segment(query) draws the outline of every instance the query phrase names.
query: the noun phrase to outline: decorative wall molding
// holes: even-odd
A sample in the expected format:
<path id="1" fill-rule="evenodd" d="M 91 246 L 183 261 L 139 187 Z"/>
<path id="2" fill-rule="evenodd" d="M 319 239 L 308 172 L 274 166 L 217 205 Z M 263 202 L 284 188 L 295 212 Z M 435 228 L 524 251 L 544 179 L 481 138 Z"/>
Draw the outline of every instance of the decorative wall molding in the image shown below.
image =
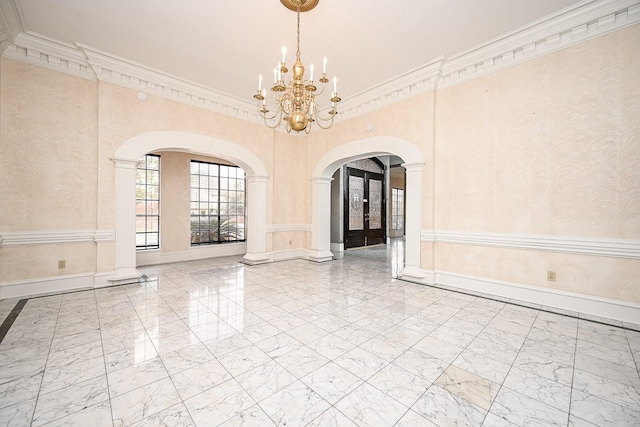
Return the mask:
<path id="1" fill-rule="evenodd" d="M 16 298 L 55 293 L 94 288 L 95 282 L 95 278 L 93 273 L 78 274 L 39 278 L 0 283 L 0 299 Z"/>
<path id="2" fill-rule="evenodd" d="M 311 224 L 271 224 L 266 227 L 267 232 L 272 232 L 270 233 L 279 232 L 297 232 L 302 231 L 307 232 L 311 232 Z"/>
<path id="3" fill-rule="evenodd" d="M 640 23 L 640 3 L 636 0 L 606 0 L 600 1 L 586 0 L 525 26 L 459 54 L 449 57 L 443 65 L 442 78 L 438 84 L 439 88 L 451 86 L 521 63 L 635 24 Z"/>
<path id="4" fill-rule="evenodd" d="M 36 231 L 14 232 L 4 232 L 0 233 L 0 247 L 41 245 L 67 243 L 96 242 L 114 241 L 114 230 L 65 230 L 63 231 Z"/>
<path id="5" fill-rule="evenodd" d="M 486 246 L 566 253 L 585 255 L 591 255 L 624 258 L 640 259 L 640 240 L 603 238 L 531 235 L 500 233 L 476 233 L 436 230 L 421 230 L 421 241 L 426 242 L 449 243 L 476 246 Z"/>
<path id="6" fill-rule="evenodd" d="M 462 83 L 470 80 L 629 26 L 640 23 L 640 2 L 636 0 L 585 0 L 579 3 L 466 51 L 446 58 L 437 58 L 419 67 L 343 100 L 337 121 L 349 119 L 429 91 Z M 240 99 L 218 91 L 80 44 L 70 45 L 33 32 L 25 32 L 19 2 L 8 0 L 0 3 L 0 44 L 4 56 L 88 79 L 107 82 L 149 93 L 245 120 L 262 123 L 263 119 L 257 114 L 253 100 Z"/>
<path id="7" fill-rule="evenodd" d="M 460 291 L 474 295 L 491 298 L 554 312 L 593 320 L 592 317 L 605 318 L 600 320 L 613 319 L 619 322 L 626 322 L 638 324 L 640 317 L 640 304 L 631 302 L 611 299 L 557 290 L 464 275 L 452 272 L 435 270 L 437 271 L 425 271 L 423 280 L 402 279 L 456 291 Z"/>

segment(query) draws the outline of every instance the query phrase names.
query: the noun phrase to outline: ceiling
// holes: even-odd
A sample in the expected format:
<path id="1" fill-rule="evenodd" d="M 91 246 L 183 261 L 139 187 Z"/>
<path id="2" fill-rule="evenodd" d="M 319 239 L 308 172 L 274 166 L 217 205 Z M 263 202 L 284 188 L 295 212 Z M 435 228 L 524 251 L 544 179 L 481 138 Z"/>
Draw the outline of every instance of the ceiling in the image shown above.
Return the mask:
<path id="1" fill-rule="evenodd" d="M 229 95 L 235 98 L 250 100 L 257 89 L 258 74 L 263 74 L 268 83 L 272 77 L 272 71 L 281 56 L 282 46 L 288 46 L 287 64 L 291 64 L 294 57 L 296 38 L 296 14 L 283 6 L 279 0 L 107 0 L 0 0 L 11 4 L 17 15 L 21 31 L 38 33 L 58 41 L 87 46 Z M 301 15 L 301 57 L 306 68 L 311 61 L 320 69 L 324 55 L 328 58 L 328 77 L 337 76 L 339 93 L 344 100 L 362 93 L 442 57 L 456 55 L 577 3 L 585 4 L 591 1 L 560 0 L 320 0 L 316 8 Z"/>

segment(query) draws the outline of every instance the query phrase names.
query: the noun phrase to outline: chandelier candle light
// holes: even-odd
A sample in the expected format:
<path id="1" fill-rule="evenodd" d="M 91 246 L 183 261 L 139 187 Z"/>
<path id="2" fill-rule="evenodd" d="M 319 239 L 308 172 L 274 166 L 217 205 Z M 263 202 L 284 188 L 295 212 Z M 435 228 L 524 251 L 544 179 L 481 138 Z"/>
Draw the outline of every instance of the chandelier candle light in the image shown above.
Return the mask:
<path id="1" fill-rule="evenodd" d="M 274 93 L 277 110 L 273 113 L 268 109 L 266 97 L 266 90 L 263 86 L 263 77 L 260 73 L 258 80 L 258 92 L 253 96 L 257 101 L 258 111 L 263 118 L 266 126 L 273 129 L 279 127 L 285 119 L 287 132 L 293 131 L 309 133 L 314 122 L 322 129 L 330 128 L 337 113 L 337 103 L 341 101 L 337 92 L 337 78 L 333 77 L 333 91 L 329 99 L 331 103 L 331 109 L 323 116 L 316 98 L 324 92 L 325 84 L 329 81 L 326 76 L 327 57 L 323 59 L 322 77 L 318 81 L 323 84 L 320 92 L 314 83 L 314 66 L 310 63 L 308 80 L 306 79 L 305 70 L 300 58 L 300 12 L 305 12 L 314 8 L 320 0 L 280 0 L 283 5 L 289 9 L 297 12 L 297 45 L 296 60 L 292 68 L 293 76 L 287 85 L 282 77 L 289 71 L 286 66 L 286 46 L 282 50 L 282 59 L 273 70 L 273 85 L 270 90 Z"/>

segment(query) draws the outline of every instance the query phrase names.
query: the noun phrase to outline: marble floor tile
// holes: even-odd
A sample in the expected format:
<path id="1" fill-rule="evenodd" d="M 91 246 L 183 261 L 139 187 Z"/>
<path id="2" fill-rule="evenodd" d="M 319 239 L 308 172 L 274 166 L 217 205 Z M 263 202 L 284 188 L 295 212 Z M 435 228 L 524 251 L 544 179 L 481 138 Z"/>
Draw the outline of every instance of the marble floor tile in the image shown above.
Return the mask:
<path id="1" fill-rule="evenodd" d="M 305 425 L 318 417 L 324 412 L 332 406 L 304 383 L 300 381 L 296 381 L 288 386 L 262 401 L 258 404 L 266 414 L 273 420 L 276 425 L 283 426 L 288 426 Z"/>
<path id="2" fill-rule="evenodd" d="M 276 425 L 271 419 L 257 404 L 248 409 L 239 413 L 239 414 L 220 424 L 219 427 L 275 427 Z"/>
<path id="3" fill-rule="evenodd" d="M 394 364 L 389 364 L 383 368 L 370 378 L 366 382 L 374 387 L 408 407 L 412 406 L 418 398 L 422 396 L 431 385 L 431 382 Z"/>
<path id="4" fill-rule="evenodd" d="M 252 397 L 254 401 L 259 402 L 297 381 L 297 377 L 291 373 L 285 368 L 274 361 L 269 361 L 235 378 L 248 394 Z"/>
<path id="5" fill-rule="evenodd" d="M 45 425 L 48 427 L 83 427 L 87 426 L 104 427 L 112 427 L 114 424 L 112 419 L 111 404 L 109 401 L 105 401 L 98 404 L 84 408 L 79 411 L 57 419 Z"/>
<path id="6" fill-rule="evenodd" d="M 631 385 L 608 379 L 592 373 L 576 369 L 574 373 L 573 390 L 578 390 L 584 393 L 614 402 L 632 409 L 640 409 L 640 387 Z"/>
<path id="7" fill-rule="evenodd" d="M 164 378 L 168 377 L 168 373 L 161 359 L 157 357 L 138 364 L 122 369 L 106 373 L 109 383 L 109 391 L 111 398 L 148 384 L 152 383 Z"/>
<path id="8" fill-rule="evenodd" d="M 604 427 L 628 427 L 637 426 L 640 418 L 640 410 L 634 409 L 582 392 L 578 390 L 573 390 L 571 400 L 571 415 L 577 419 L 586 421 L 594 425 Z M 579 425 L 577 420 L 574 422 Z"/>
<path id="9" fill-rule="evenodd" d="M 205 426 L 210 425 L 213 419 L 217 423 L 221 423 L 234 417 L 255 405 L 255 402 L 237 382 L 234 378 L 226 382 L 209 389 L 199 394 L 184 401 L 185 404 L 195 424 L 199 426 Z"/>
<path id="10" fill-rule="evenodd" d="M 173 375 L 185 370 L 202 364 L 213 359 L 213 355 L 205 345 L 201 343 L 197 343 L 173 352 L 162 355 L 160 357 L 169 375 Z"/>
<path id="11" fill-rule="evenodd" d="M 298 378 L 301 378 L 319 368 L 329 362 L 327 358 L 323 356 L 319 353 L 306 346 L 304 346 L 280 356 L 274 358 L 275 361 L 281 365 Z"/>
<path id="12" fill-rule="evenodd" d="M 36 398 L 29 399 L 31 400 L 22 399 L 17 403 L 0 408 L 0 425 L 8 427 L 21 427 L 30 425 L 32 420 L 36 404 Z"/>
<path id="13" fill-rule="evenodd" d="M 40 426 L 77 412 L 89 406 L 95 405 L 109 400 L 109 394 L 107 384 L 107 379 L 105 375 L 66 387 L 63 394 L 56 391 L 45 394 L 39 394 L 33 418 L 32 426 Z"/>
<path id="14" fill-rule="evenodd" d="M 211 360 L 202 364 L 175 374 L 171 377 L 179 393 L 183 400 L 187 399 L 203 392 L 215 386 L 222 384 L 233 377 L 217 360 Z"/>
<path id="15" fill-rule="evenodd" d="M 301 259 L 254 266 L 239 264 L 240 257 L 201 260 L 140 268 L 145 275 L 140 283 L 29 299 L 0 345 L 0 425 L 104 426 L 265 426 L 280 425 L 345 426 L 416 426 L 477 425 L 501 427 L 544 425 L 580 427 L 637 425 L 640 418 L 640 326 L 527 304 L 457 291 L 443 286 L 425 286 L 394 279 L 394 245 L 347 251 L 342 259 L 316 264 Z M 18 302 L 0 301 L 0 317 Z"/>
<path id="16" fill-rule="evenodd" d="M 183 403 L 179 403 L 152 415 L 131 425 L 133 427 L 152 427 L 160 426 L 191 427 L 195 427 L 195 425 Z"/>
<path id="17" fill-rule="evenodd" d="M 218 360 L 234 377 L 248 371 L 266 362 L 271 359 L 267 354 L 254 345 L 247 346 L 218 358 Z"/>
<path id="18" fill-rule="evenodd" d="M 361 379 L 333 362 L 329 362 L 305 376 L 300 380 L 332 405 L 337 402 L 363 382 Z"/>
<path id="19" fill-rule="evenodd" d="M 357 347 L 334 359 L 335 363 L 363 380 L 367 380 L 389 363 L 385 360 L 361 348 Z"/>
<path id="20" fill-rule="evenodd" d="M 502 384 L 508 373 L 511 367 L 511 366 L 481 354 L 468 350 L 463 351 L 453 363 L 453 365 L 497 383 Z"/>
<path id="21" fill-rule="evenodd" d="M 500 385 L 480 376 L 467 371 L 452 365 L 451 364 L 433 384 L 447 391 L 456 397 L 461 398 L 486 411 L 488 411 L 499 390 Z"/>
<path id="22" fill-rule="evenodd" d="M 480 425 L 485 417 L 486 411 L 463 398 L 457 396 L 438 386 L 432 385 L 427 391 L 411 408 L 414 411 L 426 419 L 433 424 L 438 426 L 449 425 L 467 425 L 471 426 Z"/>
<path id="23" fill-rule="evenodd" d="M 464 349 L 464 347 L 458 346 L 438 339 L 430 336 L 427 336 L 413 346 L 413 349 L 417 350 L 448 363 L 452 363 Z"/>
<path id="24" fill-rule="evenodd" d="M 557 382 L 541 377 L 534 373 L 513 367 L 510 371 L 503 385 L 505 387 L 562 411 L 569 412 L 571 390 L 571 386 Z"/>
<path id="25" fill-rule="evenodd" d="M 490 412 L 516 425 L 523 425 L 566 426 L 568 422 L 568 412 L 562 411 L 545 404 L 537 400 L 503 387 L 498 394 L 490 410 Z"/>
<path id="26" fill-rule="evenodd" d="M 409 408 L 367 383 L 364 383 L 346 396 L 335 405 L 336 409 L 341 412 L 360 426 L 367 426 L 394 425 L 407 411 Z"/>
<path id="27" fill-rule="evenodd" d="M 527 371 L 552 381 L 571 386 L 573 375 L 573 366 L 536 356 L 526 352 L 520 352 L 513 365 L 513 367 Z"/>

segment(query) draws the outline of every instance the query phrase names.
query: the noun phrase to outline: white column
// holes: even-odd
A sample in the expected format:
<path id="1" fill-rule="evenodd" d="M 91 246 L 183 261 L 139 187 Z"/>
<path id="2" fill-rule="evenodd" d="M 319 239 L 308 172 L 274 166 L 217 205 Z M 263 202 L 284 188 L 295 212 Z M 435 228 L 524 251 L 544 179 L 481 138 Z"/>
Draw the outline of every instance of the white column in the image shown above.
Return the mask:
<path id="1" fill-rule="evenodd" d="M 312 236 L 311 249 L 308 253 L 308 259 L 313 261 L 320 262 L 328 261 L 333 259 L 333 255 L 330 249 L 331 208 L 331 184 L 332 178 L 321 178 L 311 178 L 312 190 Z"/>
<path id="2" fill-rule="evenodd" d="M 402 164 L 406 171 L 406 221 L 405 258 L 405 266 L 400 275 L 412 278 L 421 279 L 425 276 L 420 267 L 421 259 L 421 220 L 422 198 L 422 175 L 423 163 Z"/>
<path id="3" fill-rule="evenodd" d="M 247 189 L 247 234 L 246 238 L 247 242 L 247 252 L 243 258 L 244 262 L 248 264 L 258 264 L 271 261 L 266 251 L 266 215 L 267 201 L 266 197 L 268 176 L 258 176 L 254 175 L 246 177 Z"/>
<path id="4" fill-rule="evenodd" d="M 136 269 L 136 249 L 135 230 L 136 213 L 135 209 L 136 201 L 136 169 L 137 161 L 128 159 L 112 159 L 115 163 L 115 268 L 113 277 L 108 281 L 115 282 L 133 281 L 141 275 Z"/>

